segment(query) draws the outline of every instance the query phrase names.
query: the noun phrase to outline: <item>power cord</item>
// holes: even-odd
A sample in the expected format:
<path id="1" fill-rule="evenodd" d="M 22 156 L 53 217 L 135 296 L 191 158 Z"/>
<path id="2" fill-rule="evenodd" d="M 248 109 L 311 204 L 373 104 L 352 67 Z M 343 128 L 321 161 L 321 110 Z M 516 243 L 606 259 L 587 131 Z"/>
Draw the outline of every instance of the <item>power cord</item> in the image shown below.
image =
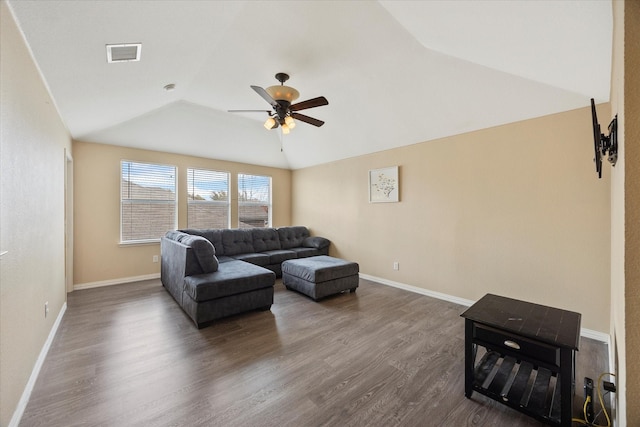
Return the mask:
<path id="1" fill-rule="evenodd" d="M 608 396 L 609 392 L 608 390 L 603 396 L 603 394 L 599 386 L 601 382 L 603 377 L 607 375 L 615 377 L 615 374 L 611 373 L 602 373 L 598 378 L 596 388 L 601 409 L 595 417 L 594 416 L 592 422 L 587 421 L 588 417 L 589 407 L 591 403 L 591 397 L 588 395 L 583 406 L 583 419 L 577 418 L 572 418 L 572 422 L 581 424 L 586 426 L 593 427 L 611 427 L 611 421 L 608 413 L 604 404 L 604 396 Z M 604 413 L 607 423 L 606 425 L 595 424 L 601 413 Z"/>

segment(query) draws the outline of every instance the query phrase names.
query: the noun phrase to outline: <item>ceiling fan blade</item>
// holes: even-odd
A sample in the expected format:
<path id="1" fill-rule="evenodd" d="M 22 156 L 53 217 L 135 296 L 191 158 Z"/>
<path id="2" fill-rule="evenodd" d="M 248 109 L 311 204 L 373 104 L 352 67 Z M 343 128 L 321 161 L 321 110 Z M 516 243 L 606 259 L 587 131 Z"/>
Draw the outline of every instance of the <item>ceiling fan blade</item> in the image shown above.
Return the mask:
<path id="1" fill-rule="evenodd" d="M 291 113 L 291 116 L 295 119 L 302 121 L 315 126 L 318 127 L 322 126 L 325 122 L 305 115 L 298 113 Z"/>
<path id="2" fill-rule="evenodd" d="M 255 91 L 273 107 L 276 108 L 280 105 L 266 92 L 266 90 L 261 87 L 257 86 L 251 85 L 251 88 Z"/>
<path id="3" fill-rule="evenodd" d="M 328 100 L 323 96 L 311 99 L 294 104 L 290 106 L 290 111 L 297 111 L 305 109 L 312 108 L 320 106 L 328 105 Z"/>

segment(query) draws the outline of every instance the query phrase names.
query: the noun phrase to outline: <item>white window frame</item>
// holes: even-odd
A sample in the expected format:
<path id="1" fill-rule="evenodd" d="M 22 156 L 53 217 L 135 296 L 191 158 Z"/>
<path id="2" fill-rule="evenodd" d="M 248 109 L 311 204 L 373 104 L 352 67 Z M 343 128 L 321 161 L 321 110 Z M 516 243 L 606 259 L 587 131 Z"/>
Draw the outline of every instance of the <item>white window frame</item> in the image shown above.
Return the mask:
<path id="1" fill-rule="evenodd" d="M 124 209 L 126 205 L 130 205 L 138 202 L 152 204 L 159 204 L 173 206 L 173 223 L 169 229 L 164 232 L 177 228 L 177 205 L 178 196 L 177 175 L 178 171 L 175 165 L 162 164 L 143 161 L 126 160 L 122 159 L 120 163 L 120 221 L 120 244 L 126 245 L 131 244 L 158 243 L 162 235 L 152 237 L 137 239 L 130 239 L 124 240 L 123 235 Z M 123 197 L 124 177 L 123 171 L 126 163 L 138 165 L 147 165 L 151 167 L 173 168 L 173 200 L 154 199 L 146 198 L 132 199 Z M 131 178 L 128 182 L 132 182 Z"/>
<path id="2" fill-rule="evenodd" d="M 189 223 L 190 216 L 189 212 L 190 206 L 202 205 L 219 206 L 225 206 L 227 214 L 227 225 L 221 228 L 230 228 L 231 218 L 231 198 L 230 183 L 231 173 L 224 171 L 219 171 L 210 169 L 196 168 L 187 168 L 187 228 L 202 228 Z M 226 175 L 226 185 L 227 199 L 226 201 L 214 200 L 195 200 L 192 195 L 196 193 L 195 188 L 197 184 L 194 173 L 198 172 L 217 174 L 222 174 Z M 203 189 L 210 192 L 213 188 Z M 216 228 L 214 227 L 205 227 L 208 228 Z"/>

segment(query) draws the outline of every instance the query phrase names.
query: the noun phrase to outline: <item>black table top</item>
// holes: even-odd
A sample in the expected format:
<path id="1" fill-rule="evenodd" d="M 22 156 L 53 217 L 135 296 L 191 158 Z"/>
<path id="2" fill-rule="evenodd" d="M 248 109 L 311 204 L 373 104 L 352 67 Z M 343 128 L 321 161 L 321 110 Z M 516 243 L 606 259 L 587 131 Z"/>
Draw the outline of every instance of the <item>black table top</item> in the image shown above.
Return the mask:
<path id="1" fill-rule="evenodd" d="M 465 311 L 461 316 L 472 321 L 530 338 L 560 347 L 578 350 L 580 333 L 581 313 L 574 312 L 495 295 L 488 293 Z"/>

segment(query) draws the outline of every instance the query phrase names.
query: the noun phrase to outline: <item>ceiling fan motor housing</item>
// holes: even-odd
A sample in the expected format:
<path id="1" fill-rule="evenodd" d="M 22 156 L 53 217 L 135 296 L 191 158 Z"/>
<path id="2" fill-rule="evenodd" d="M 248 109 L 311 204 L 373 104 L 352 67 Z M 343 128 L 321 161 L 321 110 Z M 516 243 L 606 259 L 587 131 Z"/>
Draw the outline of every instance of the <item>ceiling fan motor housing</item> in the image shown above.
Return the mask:
<path id="1" fill-rule="evenodd" d="M 289 113 L 289 108 L 291 104 L 289 101 L 285 100 L 280 100 L 276 99 L 277 104 L 278 102 L 278 107 L 275 108 L 276 114 L 281 123 L 283 123 L 285 118 Z"/>

